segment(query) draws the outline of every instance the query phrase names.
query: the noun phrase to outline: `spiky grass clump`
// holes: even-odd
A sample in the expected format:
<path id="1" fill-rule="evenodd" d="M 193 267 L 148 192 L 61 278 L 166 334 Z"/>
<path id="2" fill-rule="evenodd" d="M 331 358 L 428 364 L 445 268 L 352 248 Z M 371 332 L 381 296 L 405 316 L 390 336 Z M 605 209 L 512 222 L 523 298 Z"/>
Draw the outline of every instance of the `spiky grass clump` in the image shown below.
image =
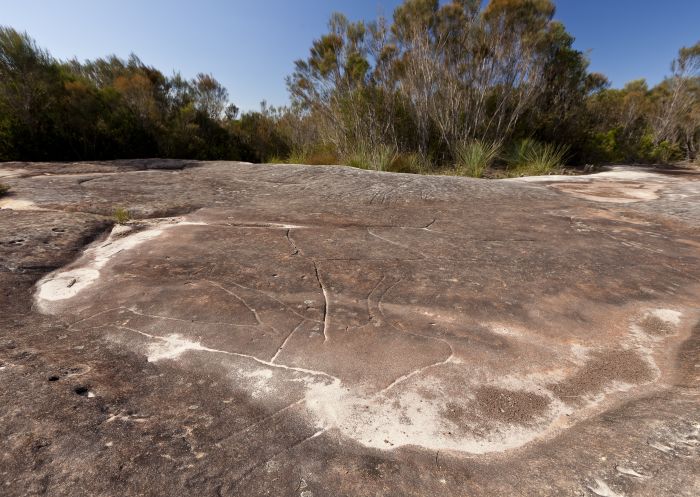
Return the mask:
<path id="1" fill-rule="evenodd" d="M 309 153 L 309 151 L 303 148 L 294 148 L 290 153 L 285 162 L 289 164 L 306 164 Z"/>
<path id="2" fill-rule="evenodd" d="M 475 178 L 482 178 L 485 172 L 493 163 L 497 159 L 500 152 L 500 146 L 495 143 L 478 140 L 472 140 L 472 141 L 458 145 L 455 152 L 456 160 L 456 164 L 455 169 L 458 175 L 467 176 Z"/>
<path id="3" fill-rule="evenodd" d="M 508 166 L 508 173 L 512 176 L 529 176 L 546 175 L 551 174 L 563 166 L 569 149 L 568 146 L 546 143 L 544 144 L 528 138 L 517 142 L 506 158 Z"/>
<path id="4" fill-rule="evenodd" d="M 113 215 L 114 221 L 118 224 L 124 224 L 128 223 L 131 219 L 131 215 L 130 215 L 129 211 L 121 207 L 114 210 Z"/>
<path id="5" fill-rule="evenodd" d="M 287 161 L 280 156 L 278 155 L 274 155 L 267 157 L 267 158 L 265 162 L 268 164 L 278 165 L 279 164 L 285 164 Z"/>
<path id="6" fill-rule="evenodd" d="M 400 154 L 396 154 L 389 167 L 387 170 L 391 172 L 414 174 L 428 174 L 433 168 L 430 159 L 418 153 L 404 153 Z"/>
<path id="7" fill-rule="evenodd" d="M 352 167 L 363 169 L 381 171 L 389 171 L 397 155 L 396 149 L 388 145 L 380 145 L 369 150 L 361 146 L 345 160 L 345 164 Z"/>
<path id="8" fill-rule="evenodd" d="M 339 163 L 338 154 L 333 146 L 320 144 L 312 147 L 294 148 L 290 154 L 284 162 L 290 164 L 317 165 L 334 165 Z"/>

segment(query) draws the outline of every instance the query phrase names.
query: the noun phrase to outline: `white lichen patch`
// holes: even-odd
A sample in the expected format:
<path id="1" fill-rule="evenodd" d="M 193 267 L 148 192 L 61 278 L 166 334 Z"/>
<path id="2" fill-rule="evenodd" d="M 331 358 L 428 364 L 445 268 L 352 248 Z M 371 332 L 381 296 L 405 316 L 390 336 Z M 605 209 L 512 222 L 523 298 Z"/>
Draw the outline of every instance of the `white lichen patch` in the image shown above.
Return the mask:
<path id="1" fill-rule="evenodd" d="M 272 369 L 266 368 L 260 368 L 249 371 L 242 371 L 238 374 L 243 378 L 251 381 L 251 396 L 255 399 L 265 398 L 267 396 L 272 394 L 275 389 L 273 386 L 272 381 L 274 374 Z"/>
<path id="2" fill-rule="evenodd" d="M 46 303 L 69 299 L 73 297 L 86 288 L 92 285 L 99 277 L 100 273 L 98 269 L 94 268 L 80 268 L 76 269 L 54 273 L 41 280 L 38 284 L 38 289 L 36 295 L 37 304 L 42 311 L 47 309 Z"/>
<path id="3" fill-rule="evenodd" d="M 20 211 L 27 211 L 44 210 L 37 206 L 34 202 L 28 200 L 9 198 L 0 200 L 0 209 L 4 209 Z"/>
<path id="4" fill-rule="evenodd" d="M 171 335 L 162 338 L 155 342 L 149 345 L 147 357 L 149 362 L 156 362 L 164 360 L 174 360 L 179 358 L 185 353 L 191 351 L 208 351 L 212 350 L 201 345 L 201 343 L 188 340 L 178 335 Z"/>
<path id="5" fill-rule="evenodd" d="M 587 487 L 591 492 L 597 496 L 602 497 L 624 497 L 620 494 L 619 494 L 611 489 L 606 482 L 598 478 L 596 478 L 592 484 Z"/>
<path id="6" fill-rule="evenodd" d="M 367 447 L 384 450 L 391 450 L 404 446 L 416 446 L 435 451 L 443 450 L 479 454 L 501 451 L 519 447 L 539 437 L 560 414 L 558 405 L 545 413 L 544 418 L 531 426 L 497 423 L 490 423 L 485 434 L 482 425 L 477 429 L 469 429 L 446 418 L 445 413 L 449 408 L 449 396 L 441 395 L 426 397 L 420 393 L 429 385 L 418 382 L 398 392 L 369 394 L 345 387 L 341 382 L 317 382 L 309 384 L 305 400 L 305 405 L 314 418 L 318 428 L 326 430 L 335 429 L 345 436 Z M 439 392 L 440 383 L 429 380 L 431 392 Z"/>
<path id="7" fill-rule="evenodd" d="M 676 310 L 661 308 L 650 310 L 643 314 L 637 321 L 630 324 L 630 333 L 632 340 L 636 347 L 648 355 L 652 355 L 654 346 L 665 340 L 667 336 L 675 334 L 676 328 L 680 325 L 683 314 Z"/>
<path id="8" fill-rule="evenodd" d="M 107 240 L 93 245 L 87 249 L 79 260 L 67 268 L 51 273 L 40 280 L 37 285 L 35 300 L 40 311 L 49 314 L 55 303 L 73 298 L 87 288 L 91 286 L 100 278 L 101 270 L 115 257 L 120 253 L 127 252 L 147 242 L 157 238 L 167 229 L 179 226 L 198 225 L 202 223 L 180 222 L 164 223 L 148 229 L 131 234 L 133 228 L 129 226 L 118 225 L 114 227 Z"/>
<path id="9" fill-rule="evenodd" d="M 509 337 L 519 337 L 524 336 L 522 332 L 511 327 L 500 325 L 494 325 L 490 327 L 490 331 L 498 335 Z"/>
<path id="10" fill-rule="evenodd" d="M 238 387 L 247 390 L 252 398 L 261 401 L 272 401 L 283 391 L 289 392 L 292 384 L 301 385 L 301 400 L 291 405 L 300 403 L 306 408 L 311 422 L 322 432 L 333 430 L 367 447 L 385 450 L 391 450 L 404 446 L 417 446 L 432 450 L 446 450 L 477 454 L 496 452 L 519 447 L 541 436 L 564 414 L 564 406 L 555 400 L 530 426 L 493 422 L 480 415 L 468 387 L 455 399 L 445 390 L 446 384 L 434 376 L 412 377 L 395 388 L 388 388 L 378 391 L 370 391 L 358 386 L 347 386 L 339 379 L 322 373 L 266 362 L 249 356 L 206 347 L 202 343 L 177 335 L 158 337 L 139 332 L 152 340 L 147 349 L 148 362 L 179 359 L 188 352 L 221 354 L 242 359 L 229 366 Z M 474 415 L 463 424 L 447 418 L 445 414 L 456 400 Z M 525 393 L 544 393 L 531 381 L 524 390 L 523 383 L 507 382 L 511 386 Z M 454 367 L 451 362 L 445 362 L 444 367 Z"/>
<path id="11" fill-rule="evenodd" d="M 0 168 L 0 178 L 4 179 L 13 178 L 19 177 L 28 172 L 24 169 L 18 169 Z"/>
<path id="12" fill-rule="evenodd" d="M 668 309 L 654 309 L 649 312 L 649 314 L 661 320 L 676 326 L 680 324 L 682 316 L 682 313 L 674 310 Z"/>
<path id="13" fill-rule="evenodd" d="M 661 176 L 657 173 L 642 171 L 638 169 L 621 167 L 615 167 L 610 169 L 612 170 L 586 175 L 555 175 L 533 176 L 528 176 L 511 179 L 507 181 L 532 182 L 551 182 L 555 181 L 562 182 L 588 182 L 595 179 L 626 181 L 644 181 L 659 180 Z"/>
<path id="14" fill-rule="evenodd" d="M 578 343 L 570 344 L 570 349 L 572 354 L 575 359 L 582 362 L 588 359 L 590 352 L 590 348 Z"/>
<path id="15" fill-rule="evenodd" d="M 533 183 L 543 183 L 576 197 L 598 202 L 622 204 L 655 200 L 659 198 L 666 182 L 660 175 L 652 172 L 636 170 L 625 167 L 617 167 L 608 171 L 587 175 L 576 176 L 566 175 L 535 176 L 518 178 L 505 181 L 513 181 Z"/>

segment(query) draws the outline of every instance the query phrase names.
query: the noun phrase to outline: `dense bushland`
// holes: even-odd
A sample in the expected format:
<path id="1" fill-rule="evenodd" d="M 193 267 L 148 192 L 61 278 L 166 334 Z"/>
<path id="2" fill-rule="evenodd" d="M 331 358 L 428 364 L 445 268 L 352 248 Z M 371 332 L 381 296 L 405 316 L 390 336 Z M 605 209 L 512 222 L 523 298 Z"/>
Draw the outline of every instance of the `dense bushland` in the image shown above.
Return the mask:
<path id="1" fill-rule="evenodd" d="M 554 17 L 554 5 L 548 0 L 491 0 L 483 9 L 479 0 L 462 0 L 446 3 L 435 0 L 406 0 L 394 13 L 392 21 L 381 18 L 373 22 L 351 22 L 338 13 L 330 20 L 328 33 L 314 42 L 308 58 L 298 61 L 288 84 L 294 107 L 303 116 L 309 130 L 296 145 L 308 150 L 331 147 L 343 162 L 357 161 L 358 152 L 367 166 L 382 169 L 392 166 L 386 158 L 417 154 L 425 164 L 450 167 L 465 174 L 481 176 L 489 166 L 501 163 L 506 174 L 547 173 L 566 161 L 575 164 L 615 162 L 663 162 L 696 158 L 700 131 L 700 44 L 681 50 L 672 67 L 672 74 L 658 86 L 650 89 L 644 81 L 635 81 L 620 89 L 612 89 L 604 75 L 590 73 L 585 55 L 573 49 L 573 38 Z"/>
<path id="2" fill-rule="evenodd" d="M 655 163 L 697 159 L 700 139 L 700 44 L 681 49 L 668 77 L 652 89 L 642 79 L 613 90 L 604 75 L 589 72 L 586 56 L 573 48 L 573 38 L 555 18 L 551 0 L 492 0 L 483 6 L 480 0 L 407 0 L 387 19 L 351 22 L 339 13 L 330 18 L 329 32 L 313 42 L 308 58 L 298 61 L 287 81 L 291 100 L 290 107 L 276 108 L 262 104 L 260 111 L 240 114 L 225 90 L 211 75 L 201 74 L 189 81 L 176 74 L 168 77 L 132 56 L 126 61 L 113 56 L 92 61 L 57 61 L 26 34 L 0 27 L 0 160 L 72 160 L 159 156 L 176 158 L 221 159 L 318 164 L 341 163 L 363 168 L 416 173 L 444 172 L 474 176 L 545 174 L 562 166 L 622 162 Z"/>
<path id="3" fill-rule="evenodd" d="M 263 156 L 256 147 L 263 138 L 250 139 L 249 134 L 262 132 L 253 124 L 247 124 L 255 118 L 248 115 L 239 118 L 237 108 L 228 102 L 228 92 L 209 74 L 200 74 L 192 80 L 185 80 L 178 73 L 168 78 L 155 68 L 146 65 L 134 55 L 125 61 L 114 56 L 82 63 L 75 61 L 57 61 L 26 34 L 0 26 L 0 160 L 73 160 L 152 157 L 261 160 Z M 265 144 L 271 151 L 275 144 Z"/>

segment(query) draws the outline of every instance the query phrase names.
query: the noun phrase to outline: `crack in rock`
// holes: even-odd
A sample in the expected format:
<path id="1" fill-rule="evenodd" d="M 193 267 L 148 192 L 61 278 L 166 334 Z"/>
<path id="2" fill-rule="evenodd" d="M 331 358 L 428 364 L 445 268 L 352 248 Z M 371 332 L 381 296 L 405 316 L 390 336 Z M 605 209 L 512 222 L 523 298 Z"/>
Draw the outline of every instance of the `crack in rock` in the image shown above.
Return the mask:
<path id="1" fill-rule="evenodd" d="M 325 303 L 324 302 L 323 321 L 323 328 L 324 344 L 330 339 L 327 333 L 328 329 L 329 319 L 329 297 L 326 288 L 321 279 L 316 261 L 313 261 L 313 265 L 316 279 L 323 295 Z"/>

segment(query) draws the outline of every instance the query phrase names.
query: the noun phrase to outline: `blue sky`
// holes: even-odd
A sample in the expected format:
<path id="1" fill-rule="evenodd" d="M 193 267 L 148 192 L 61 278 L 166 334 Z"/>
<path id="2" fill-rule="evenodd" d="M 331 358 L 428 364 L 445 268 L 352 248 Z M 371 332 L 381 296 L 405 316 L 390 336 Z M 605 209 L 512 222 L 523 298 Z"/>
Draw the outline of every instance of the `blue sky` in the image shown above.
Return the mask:
<path id="1" fill-rule="evenodd" d="M 273 104 L 284 104 L 287 100 L 284 78 L 292 71 L 294 60 L 306 55 L 313 39 L 323 34 L 329 14 L 339 10 L 353 19 L 374 18 L 380 13 L 390 14 L 400 0 L 123 0 L 116 2 L 101 0 L 0 0 L 0 24 L 26 31 L 58 58 L 93 58 L 113 53 L 124 57 L 133 51 L 146 62 L 169 74 L 176 69 L 189 78 L 200 72 L 210 72 L 228 88 L 233 102 L 246 110 L 255 109 L 264 97 Z M 645 78 L 654 84 L 662 79 L 679 47 L 700 41 L 700 0 L 555 0 L 558 10 L 557 17 L 577 39 L 575 47 L 589 53 L 591 69 L 606 74 L 617 87 L 632 79 Z"/>

